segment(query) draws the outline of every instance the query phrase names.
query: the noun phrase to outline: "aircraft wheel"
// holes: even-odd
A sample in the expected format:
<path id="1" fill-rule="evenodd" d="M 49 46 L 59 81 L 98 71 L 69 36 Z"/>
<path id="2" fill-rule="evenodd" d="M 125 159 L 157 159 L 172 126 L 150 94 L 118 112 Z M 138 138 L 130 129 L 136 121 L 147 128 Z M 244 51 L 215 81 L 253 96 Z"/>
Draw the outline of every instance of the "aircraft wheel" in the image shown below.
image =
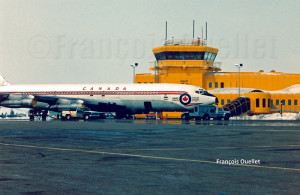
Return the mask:
<path id="1" fill-rule="evenodd" d="M 30 115 L 30 121 L 34 121 L 34 115 Z"/>
<path id="2" fill-rule="evenodd" d="M 205 114 L 203 118 L 203 120 L 209 120 L 210 119 L 208 114 Z"/>

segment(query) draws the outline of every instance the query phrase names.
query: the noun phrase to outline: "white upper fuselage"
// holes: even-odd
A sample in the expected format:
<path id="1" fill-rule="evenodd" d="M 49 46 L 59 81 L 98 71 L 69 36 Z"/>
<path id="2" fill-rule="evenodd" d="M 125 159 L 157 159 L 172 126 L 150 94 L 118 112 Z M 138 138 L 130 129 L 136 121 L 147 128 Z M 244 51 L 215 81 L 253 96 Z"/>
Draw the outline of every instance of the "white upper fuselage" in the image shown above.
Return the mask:
<path id="1" fill-rule="evenodd" d="M 174 84 L 53 84 L 49 85 L 18 85 L 0 86 L 0 106 L 1 104 L 1 95 L 3 100 L 4 96 L 1 94 L 8 94 L 8 100 L 18 99 L 21 97 L 24 99 L 39 97 L 43 97 L 43 102 L 48 103 L 47 98 L 57 97 L 57 105 L 62 99 L 73 100 L 83 100 L 85 105 L 92 105 L 96 107 L 100 104 L 115 105 L 122 106 L 134 113 L 142 112 L 149 109 L 152 111 L 186 111 L 193 108 L 194 105 L 203 104 L 211 104 L 215 103 L 216 98 L 205 91 L 202 88 L 190 85 Z M 4 106 L 8 107 L 7 102 Z"/>

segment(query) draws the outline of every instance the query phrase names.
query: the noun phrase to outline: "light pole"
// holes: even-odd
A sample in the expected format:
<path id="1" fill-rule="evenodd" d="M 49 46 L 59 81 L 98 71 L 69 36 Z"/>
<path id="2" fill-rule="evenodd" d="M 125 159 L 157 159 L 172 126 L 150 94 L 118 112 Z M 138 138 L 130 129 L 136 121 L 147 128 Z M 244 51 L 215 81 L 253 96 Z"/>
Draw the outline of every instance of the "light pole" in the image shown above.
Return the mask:
<path id="1" fill-rule="evenodd" d="M 133 64 L 135 65 L 132 64 L 130 65 L 133 69 L 133 83 L 135 83 L 135 69 L 138 65 L 138 63 Z"/>
<path id="2" fill-rule="evenodd" d="M 244 65 L 242 64 L 235 64 L 235 65 L 238 69 L 239 73 L 238 78 L 238 82 L 239 94 L 239 98 L 240 96 L 240 68 Z"/>

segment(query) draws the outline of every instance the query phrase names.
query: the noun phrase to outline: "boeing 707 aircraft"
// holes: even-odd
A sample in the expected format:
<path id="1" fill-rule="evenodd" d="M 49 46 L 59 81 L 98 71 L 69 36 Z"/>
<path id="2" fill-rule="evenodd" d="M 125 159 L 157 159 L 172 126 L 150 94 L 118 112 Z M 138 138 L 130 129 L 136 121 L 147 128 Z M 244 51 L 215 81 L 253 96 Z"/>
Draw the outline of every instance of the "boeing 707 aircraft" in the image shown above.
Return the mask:
<path id="1" fill-rule="evenodd" d="M 147 113 L 151 111 L 157 112 L 164 111 L 180 111 L 184 112 L 193 109 L 195 105 L 204 104 L 216 104 L 217 98 L 200 87 L 190 85 L 178 84 L 54 84 L 32 85 L 11 85 L 0 76 L 0 106 L 11 108 L 30 108 L 32 113 L 43 113 L 42 116 L 46 117 L 48 111 L 57 111 L 57 112 L 76 109 L 78 107 L 87 107 L 95 111 L 112 112 L 116 112 L 119 118 L 123 117 L 128 114 Z"/>

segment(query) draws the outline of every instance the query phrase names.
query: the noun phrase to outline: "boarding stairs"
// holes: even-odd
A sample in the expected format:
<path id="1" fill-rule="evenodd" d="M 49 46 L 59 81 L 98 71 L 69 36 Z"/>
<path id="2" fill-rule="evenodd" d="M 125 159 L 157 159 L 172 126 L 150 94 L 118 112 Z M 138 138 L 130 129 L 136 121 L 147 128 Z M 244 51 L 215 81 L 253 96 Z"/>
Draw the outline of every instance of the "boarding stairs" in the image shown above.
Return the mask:
<path id="1" fill-rule="evenodd" d="M 226 111 L 230 111 L 231 113 L 231 117 L 236 116 L 241 116 L 241 117 L 245 115 L 251 111 L 250 108 L 250 98 L 246 97 L 238 97 L 229 103 L 223 106 L 223 109 Z"/>

